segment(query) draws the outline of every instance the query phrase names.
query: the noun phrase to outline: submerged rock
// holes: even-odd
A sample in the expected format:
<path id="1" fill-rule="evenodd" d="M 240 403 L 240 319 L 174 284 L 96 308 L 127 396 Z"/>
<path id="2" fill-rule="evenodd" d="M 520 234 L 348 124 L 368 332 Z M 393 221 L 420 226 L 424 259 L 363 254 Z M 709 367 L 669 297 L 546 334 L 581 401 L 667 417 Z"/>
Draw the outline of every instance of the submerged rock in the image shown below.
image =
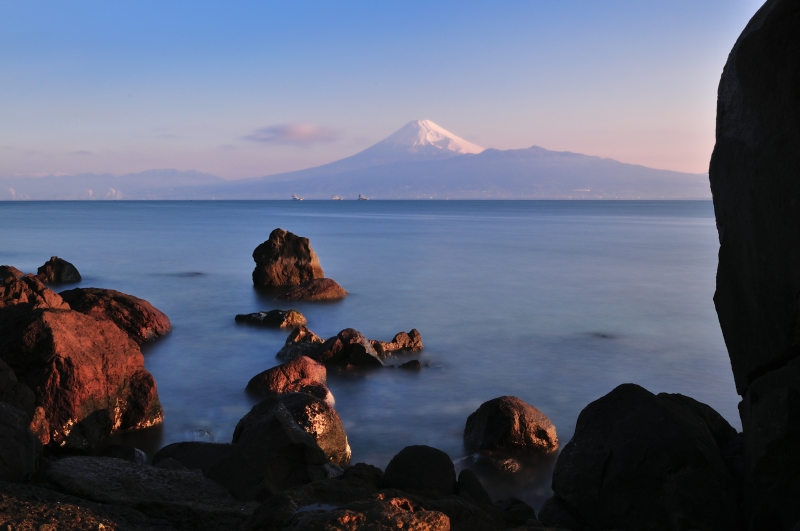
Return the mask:
<path id="1" fill-rule="evenodd" d="M 323 278 L 324 274 L 317 256 L 311 247 L 308 238 L 300 237 L 290 232 L 277 228 L 271 232 L 269 239 L 258 246 L 253 253 L 253 259 L 257 263 L 252 276 L 255 287 L 270 287 L 297 286 L 303 283 L 314 279 Z"/>
<path id="2" fill-rule="evenodd" d="M 56 256 L 52 256 L 49 261 L 38 268 L 36 276 L 44 283 L 53 284 L 81 282 L 81 275 L 73 264 Z"/>
<path id="3" fill-rule="evenodd" d="M 547 417 L 536 408 L 513 396 L 502 396 L 484 403 L 468 417 L 464 430 L 464 447 L 470 452 L 485 451 L 516 454 L 546 454 L 554 452 L 558 449 L 558 440 L 555 427 Z"/>
<path id="4" fill-rule="evenodd" d="M 309 281 L 289 290 L 276 298 L 279 300 L 288 301 L 312 301 L 337 300 L 346 297 L 348 293 L 335 280 L 328 278 L 321 278 Z"/>
<path id="5" fill-rule="evenodd" d="M 237 314 L 235 318 L 235 322 L 270 327 L 278 327 L 282 328 L 303 326 L 307 324 L 306 318 L 299 312 L 293 309 L 285 310 L 287 311 L 275 309 L 265 312 L 264 311 L 248 314 Z"/>
<path id="6" fill-rule="evenodd" d="M 736 436 L 736 431 L 708 406 L 685 396 L 662 394 L 657 396 L 636 385 L 624 384 L 587 406 L 579 416 L 573 438 L 563 449 L 557 461 L 552 482 L 555 498 L 539 517 L 547 524 L 575 527 L 575 519 L 594 529 L 646 529 L 656 531 L 738 529 L 741 523 L 741 504 L 737 483 L 725 464 L 720 447 Z"/>
<path id="7" fill-rule="evenodd" d="M 126 333 L 139 344 L 162 337 L 171 330 L 171 324 L 167 315 L 160 311 L 147 301 L 115 290 L 95 288 L 78 288 L 67 291 L 63 291 L 59 294 L 71 309 L 97 318 L 110 320 Z"/>
<path id="8" fill-rule="evenodd" d="M 305 393 L 325 401 L 332 408 L 334 404 L 333 396 L 326 386 L 327 372 L 325 365 L 305 356 L 301 356 L 290 361 L 262 372 L 251 379 L 247 385 L 246 390 L 252 393 L 256 393 L 265 396 L 292 393 Z"/>
<path id="9" fill-rule="evenodd" d="M 304 356 L 314 359 L 318 358 L 317 353 L 325 341 L 315 334 L 305 326 L 299 326 L 289 335 L 284 345 L 276 355 L 277 358 L 284 361 L 289 361 Z"/>

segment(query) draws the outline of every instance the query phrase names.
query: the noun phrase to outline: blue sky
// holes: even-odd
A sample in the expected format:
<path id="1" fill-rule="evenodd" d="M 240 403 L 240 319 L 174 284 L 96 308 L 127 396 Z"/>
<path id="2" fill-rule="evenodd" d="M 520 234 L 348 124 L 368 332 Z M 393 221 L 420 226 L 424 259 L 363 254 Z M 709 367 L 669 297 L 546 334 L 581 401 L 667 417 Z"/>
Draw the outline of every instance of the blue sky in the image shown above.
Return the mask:
<path id="1" fill-rule="evenodd" d="M 454 2 L 94 2 L 0 1 L 0 176 L 95 172 L 123 173 L 156 168 L 195 169 L 230 178 L 250 177 L 313 166 L 348 156 L 384 138 L 412 119 L 425 118 L 478 145 L 503 149 L 537 146 L 610 157 L 648 166 L 704 173 L 713 145 L 716 87 L 729 50 L 762 1 L 742 0 Z"/>

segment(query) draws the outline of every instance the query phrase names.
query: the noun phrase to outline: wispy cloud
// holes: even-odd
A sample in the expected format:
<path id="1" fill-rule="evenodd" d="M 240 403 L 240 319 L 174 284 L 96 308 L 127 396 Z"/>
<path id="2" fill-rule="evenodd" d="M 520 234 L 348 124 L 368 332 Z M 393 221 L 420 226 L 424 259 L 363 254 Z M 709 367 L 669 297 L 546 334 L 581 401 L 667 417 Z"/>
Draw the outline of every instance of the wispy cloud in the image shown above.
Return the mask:
<path id="1" fill-rule="evenodd" d="M 312 124 L 295 123 L 293 124 L 282 124 L 274 125 L 258 129 L 252 133 L 243 137 L 243 139 L 257 142 L 266 143 L 303 145 L 308 145 L 316 143 L 325 143 L 335 141 L 339 136 L 339 132 L 333 129 Z"/>

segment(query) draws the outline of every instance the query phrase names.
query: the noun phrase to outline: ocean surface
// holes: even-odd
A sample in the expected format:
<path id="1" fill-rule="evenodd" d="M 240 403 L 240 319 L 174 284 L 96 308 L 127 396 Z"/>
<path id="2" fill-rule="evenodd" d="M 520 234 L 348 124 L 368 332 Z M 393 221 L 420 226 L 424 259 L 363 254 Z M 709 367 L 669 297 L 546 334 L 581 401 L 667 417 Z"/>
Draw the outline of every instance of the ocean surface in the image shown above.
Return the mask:
<path id="1" fill-rule="evenodd" d="M 542 410 L 556 425 L 562 446 L 570 440 L 580 410 L 621 383 L 634 382 L 654 392 L 684 393 L 712 406 L 738 429 L 737 397 L 713 302 L 718 243 L 711 201 L 268 201 L 210 202 L 0 202 L 0 262 L 32 273 L 53 254 L 74 263 L 84 277 L 79 286 L 111 288 L 144 298 L 169 315 L 174 329 L 168 337 L 144 348 L 146 365 L 156 379 L 165 414 L 164 426 L 120 437 L 152 453 L 165 444 L 185 440 L 229 442 L 236 423 L 257 402 L 243 391 L 250 377 L 279 363 L 275 357 L 290 331 L 236 325 L 234 315 L 291 306 L 305 314 L 311 330 L 326 338 L 349 326 L 374 339 L 390 340 L 396 332 L 418 328 L 426 348 L 417 356 L 425 365 L 419 373 L 388 369 L 364 373 L 329 374 L 329 382 L 356 461 L 383 466 L 405 445 L 426 444 L 445 450 L 455 461 L 465 456 L 461 438 L 466 418 L 485 400 L 512 394 Z M 309 238 L 327 275 L 351 292 L 342 302 L 278 304 L 252 287 L 252 252 L 277 226 Z M 516 478 L 483 477 L 495 499 L 512 493 L 539 507 L 549 492 L 552 459 Z"/>

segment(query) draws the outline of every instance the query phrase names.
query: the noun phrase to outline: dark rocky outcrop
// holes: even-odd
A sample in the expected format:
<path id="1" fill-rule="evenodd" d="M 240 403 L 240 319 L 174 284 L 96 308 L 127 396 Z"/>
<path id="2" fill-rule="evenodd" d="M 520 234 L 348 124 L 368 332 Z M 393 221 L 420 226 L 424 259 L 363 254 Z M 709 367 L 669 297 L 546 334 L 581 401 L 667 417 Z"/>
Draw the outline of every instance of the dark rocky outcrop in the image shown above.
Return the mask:
<path id="1" fill-rule="evenodd" d="M 37 271 L 37 278 L 44 283 L 53 284 L 81 282 L 81 275 L 73 264 L 56 256 L 52 256 L 49 261 L 44 263 Z"/>
<path id="2" fill-rule="evenodd" d="M 280 406 L 286 409 L 298 426 L 311 436 L 328 457 L 331 463 L 339 467 L 345 467 L 349 465 L 351 452 L 342 422 L 337 412 L 323 401 L 311 395 L 301 393 L 282 394 L 273 399 L 267 399 L 253 407 L 249 413 L 241 419 L 234 430 L 233 443 L 237 443 L 244 437 L 246 432 L 254 427 L 269 423 L 276 414 L 276 407 Z"/>
<path id="3" fill-rule="evenodd" d="M 417 329 L 412 329 L 409 333 L 403 332 L 396 334 L 390 343 L 376 340 L 370 340 L 371 344 L 381 358 L 385 358 L 398 351 L 416 352 L 423 349 L 421 335 Z"/>
<path id="4" fill-rule="evenodd" d="M 587 406 L 580 414 L 572 440 L 563 449 L 556 464 L 552 484 L 556 497 L 541 510 L 540 519 L 550 525 L 559 525 L 577 530 L 587 526 L 593 529 L 647 529 L 653 531 L 739 529 L 741 524 L 740 491 L 732 473 L 726 466 L 720 448 L 736 437 L 736 431 L 708 406 L 681 395 L 653 394 L 634 384 L 624 384 Z"/>
<path id="5" fill-rule="evenodd" d="M 289 335 L 284 345 L 276 355 L 279 360 L 287 361 L 304 356 L 317 360 L 317 353 L 324 342 L 324 340 L 315 334 L 305 326 L 299 326 Z"/>
<path id="6" fill-rule="evenodd" d="M 65 493 L 100 503 L 133 508 L 150 517 L 164 520 L 177 529 L 214 529 L 225 530 L 238 528 L 250 515 L 255 504 L 235 501 L 223 487 L 205 478 L 200 473 L 187 470 L 165 470 L 160 468 L 132 463 L 123 460 L 105 457 L 70 457 L 53 462 L 47 471 L 47 479 Z"/>
<path id="7" fill-rule="evenodd" d="M 255 287 L 270 287 L 297 286 L 308 281 L 324 277 L 324 273 L 321 267 L 318 257 L 311 247 L 308 238 L 300 237 L 290 232 L 277 228 L 271 232 L 269 239 L 258 246 L 253 253 L 253 259 L 257 263 L 252 276 Z"/>
<path id="8" fill-rule="evenodd" d="M 293 309 L 285 310 L 274 310 L 264 311 L 248 314 L 237 314 L 234 321 L 241 323 L 269 327 L 276 327 L 283 328 L 303 326 L 307 324 L 307 320 L 300 312 Z"/>
<path id="9" fill-rule="evenodd" d="M 558 440 L 555 427 L 547 417 L 536 408 L 513 396 L 502 396 L 483 403 L 478 409 L 468 417 L 464 431 L 464 444 L 468 452 L 484 451 L 515 454 L 546 454 L 554 452 L 558 449 Z"/>
<path id="10" fill-rule="evenodd" d="M 64 291 L 58 293 L 72 310 L 101 319 L 109 319 L 139 344 L 162 337 L 171 330 L 171 324 L 167 315 L 160 311 L 147 301 L 115 290 L 95 288 L 78 288 Z"/>
<path id="11" fill-rule="evenodd" d="M 347 296 L 348 292 L 335 281 L 329 278 L 318 278 L 320 279 L 311 280 L 291 289 L 277 297 L 277 300 L 288 301 L 315 301 L 338 300 Z"/>
<path id="12" fill-rule="evenodd" d="M 36 399 L 32 390 L 26 385 L 18 381 L 12 369 L 4 362 L 0 359 L 0 402 L 8 404 L 22 410 L 27 415 L 29 423 L 33 417 L 36 405 L 35 403 Z"/>
<path id="13" fill-rule="evenodd" d="M 325 365 L 305 356 L 302 356 L 262 372 L 251 379 L 247 385 L 246 390 L 252 393 L 265 396 L 293 393 L 305 393 L 324 401 L 333 408 L 334 402 L 333 396 L 326 386 L 327 372 Z"/>
<path id="14" fill-rule="evenodd" d="M 800 521 L 800 386 L 800 209 L 796 208 L 800 197 L 800 84 L 800 4 L 795 0 L 768 0 L 743 31 L 730 54 L 719 84 L 715 146 L 709 172 L 720 243 L 717 288 L 714 300 L 731 362 L 737 390 L 743 399 L 740 408 L 743 430 L 745 501 L 749 529 L 794 530 Z"/>
<path id="15" fill-rule="evenodd" d="M 384 481 L 384 487 L 393 488 L 414 494 L 426 496 L 442 496 L 456 493 L 457 480 L 453 462 L 447 454 L 438 449 L 423 445 L 407 446 L 393 457 L 385 470 Z"/>
<path id="16" fill-rule="evenodd" d="M 338 335 L 328 339 L 312 357 L 328 365 L 350 366 L 361 367 L 383 367 L 383 362 L 367 338 L 360 332 L 351 328 L 342 330 Z"/>
<path id="17" fill-rule="evenodd" d="M 10 277 L 16 280 L 22 278 L 24 275 L 24 273 L 18 269 L 12 266 L 8 265 L 0 265 L 0 283 L 6 279 Z"/>
<path id="18" fill-rule="evenodd" d="M 162 412 L 153 378 L 144 368 L 144 360 L 138 345 L 110 321 L 97 319 L 74 311 L 48 308 L 24 311 L 22 304 L 0 310 L 0 358 L 13 369 L 18 380 L 32 389 L 37 399 L 32 427 L 43 443 L 74 448 L 91 448 L 113 432 L 147 427 L 162 422 Z"/>
<path id="19" fill-rule="evenodd" d="M 36 468 L 36 460 L 39 446 L 36 438 L 29 428 L 30 417 L 24 411 L 5 403 L 0 403 L 0 481 L 25 482 L 32 476 Z"/>
<path id="20" fill-rule="evenodd" d="M 41 308 L 69 309 L 69 305 L 56 293 L 48 288 L 38 279 L 30 274 L 19 278 L 11 276 L 6 278 L 0 285 L 0 309 L 20 306 L 19 310 L 29 310 Z"/>

